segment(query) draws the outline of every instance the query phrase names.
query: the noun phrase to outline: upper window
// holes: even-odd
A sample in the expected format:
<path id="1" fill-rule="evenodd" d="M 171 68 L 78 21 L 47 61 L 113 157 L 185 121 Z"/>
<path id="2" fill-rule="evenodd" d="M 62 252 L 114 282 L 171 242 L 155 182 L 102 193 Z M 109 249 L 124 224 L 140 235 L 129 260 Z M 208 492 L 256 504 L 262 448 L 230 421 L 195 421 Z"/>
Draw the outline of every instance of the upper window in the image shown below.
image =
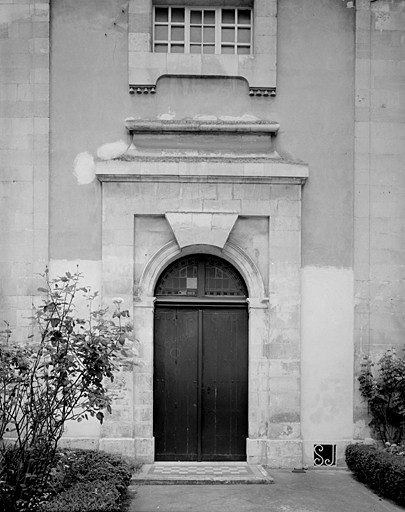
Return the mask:
<path id="1" fill-rule="evenodd" d="M 209 8 L 154 6 L 154 36 L 153 47 L 155 53 L 183 53 L 206 54 L 252 54 L 252 10 L 248 8 L 226 8 L 216 7 Z"/>

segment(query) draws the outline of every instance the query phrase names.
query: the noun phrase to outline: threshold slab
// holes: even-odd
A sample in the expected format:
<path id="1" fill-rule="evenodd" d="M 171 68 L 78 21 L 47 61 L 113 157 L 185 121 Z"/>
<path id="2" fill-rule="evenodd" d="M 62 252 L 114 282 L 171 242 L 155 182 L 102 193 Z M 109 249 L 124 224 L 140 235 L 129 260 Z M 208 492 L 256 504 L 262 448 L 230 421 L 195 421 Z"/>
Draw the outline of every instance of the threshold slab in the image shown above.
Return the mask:
<path id="1" fill-rule="evenodd" d="M 159 485 L 173 485 L 186 484 L 190 485 L 203 484 L 269 484 L 273 483 L 273 479 L 266 469 L 260 465 L 253 465 L 242 462 L 157 462 L 153 464 L 145 464 L 139 473 L 133 476 L 131 482 L 132 485 L 146 484 Z"/>

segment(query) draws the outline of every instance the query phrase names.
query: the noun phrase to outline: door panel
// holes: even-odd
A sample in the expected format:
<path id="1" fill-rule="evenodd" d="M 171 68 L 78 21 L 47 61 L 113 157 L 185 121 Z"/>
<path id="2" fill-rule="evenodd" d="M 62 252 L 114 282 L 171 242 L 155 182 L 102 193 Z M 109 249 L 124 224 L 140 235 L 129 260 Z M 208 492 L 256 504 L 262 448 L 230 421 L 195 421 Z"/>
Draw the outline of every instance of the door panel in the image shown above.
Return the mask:
<path id="1" fill-rule="evenodd" d="M 155 454 L 156 460 L 196 460 L 197 452 L 197 362 L 198 332 L 198 311 L 181 309 L 160 309 L 156 310 L 155 323 L 155 341 L 154 420 Z"/>
<path id="2" fill-rule="evenodd" d="M 203 328 L 202 409 L 202 460 L 246 460 L 246 442 L 248 425 L 247 362 L 247 311 L 243 309 L 239 310 L 207 310 L 203 312 Z"/>
<path id="3" fill-rule="evenodd" d="M 217 309 L 157 307 L 155 314 L 154 420 L 155 460 L 246 460 L 246 442 L 248 426 L 247 357 L 247 311 L 243 309 L 225 308 Z"/>

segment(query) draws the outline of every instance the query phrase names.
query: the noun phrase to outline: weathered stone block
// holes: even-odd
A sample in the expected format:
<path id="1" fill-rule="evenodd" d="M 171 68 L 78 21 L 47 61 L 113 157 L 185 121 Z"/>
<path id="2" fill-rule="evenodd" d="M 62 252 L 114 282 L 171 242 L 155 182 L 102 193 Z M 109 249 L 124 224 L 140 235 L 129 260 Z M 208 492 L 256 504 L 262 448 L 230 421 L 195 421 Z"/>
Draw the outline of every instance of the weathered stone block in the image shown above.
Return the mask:
<path id="1" fill-rule="evenodd" d="M 111 439 L 109 438 L 100 438 L 99 443 L 99 449 L 106 451 L 110 453 L 123 454 L 127 457 L 133 459 L 136 457 L 136 440 L 132 438 Z"/>
<path id="2" fill-rule="evenodd" d="M 154 462 L 154 437 L 145 438 L 137 437 L 135 439 L 135 457 L 137 461 L 146 463 L 150 463 Z"/>

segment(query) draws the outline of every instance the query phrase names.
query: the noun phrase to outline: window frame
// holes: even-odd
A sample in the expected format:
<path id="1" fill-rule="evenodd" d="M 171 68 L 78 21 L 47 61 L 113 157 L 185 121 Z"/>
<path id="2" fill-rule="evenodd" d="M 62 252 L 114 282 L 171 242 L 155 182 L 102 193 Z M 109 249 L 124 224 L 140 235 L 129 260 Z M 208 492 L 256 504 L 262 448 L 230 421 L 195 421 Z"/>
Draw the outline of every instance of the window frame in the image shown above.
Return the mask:
<path id="1" fill-rule="evenodd" d="M 229 6 L 196 6 L 174 5 L 164 5 L 154 4 L 152 16 L 152 53 L 163 53 L 170 54 L 175 53 L 195 55 L 247 55 L 252 56 L 254 53 L 254 36 L 253 32 L 254 26 L 254 15 L 253 8 L 249 7 Z M 200 49 L 203 50 L 204 46 L 214 46 L 214 52 L 191 52 L 191 45 L 194 43 L 190 39 L 192 25 L 191 20 L 191 11 L 214 11 L 215 15 L 214 28 L 215 39 L 213 44 L 209 43 L 204 43 L 203 36 L 201 43 L 195 42 L 196 45 L 200 45 Z M 173 43 L 171 39 L 171 26 L 184 26 L 184 40 Z M 250 42 L 237 42 L 238 28 L 250 28 Z M 234 42 L 222 41 L 222 28 L 235 28 L 235 38 Z M 231 24 L 222 22 L 222 10 L 235 10 L 235 21 Z M 184 22 L 172 22 L 172 9 L 180 9 L 184 9 Z M 160 8 L 168 9 L 168 18 L 167 22 L 156 21 L 156 9 Z M 156 26 L 168 26 L 167 40 L 160 39 L 156 39 Z M 238 21 L 238 11 L 249 11 L 250 15 L 250 24 L 240 24 Z M 173 44 L 183 45 L 185 52 L 171 52 Z M 166 45 L 168 52 L 163 52 L 156 51 L 156 45 Z M 249 48 L 249 53 L 238 53 L 238 48 Z M 222 52 L 223 47 L 233 48 L 234 52 Z M 202 18 L 201 28 L 203 33 L 204 23 L 204 18 Z"/>
<path id="2" fill-rule="evenodd" d="M 229 262 L 220 257 L 208 254 L 197 253 L 182 257 L 174 261 L 165 268 L 161 273 L 155 285 L 154 292 L 155 297 L 159 302 L 164 301 L 233 301 L 241 301 L 245 303 L 248 296 L 248 291 L 247 284 L 238 270 Z M 172 274 L 177 271 L 182 264 L 194 260 L 197 271 L 196 282 L 196 287 L 190 287 L 190 290 L 195 290 L 195 293 L 158 293 L 164 288 L 164 284 L 168 278 L 173 278 Z M 235 293 L 231 293 L 233 290 L 228 288 L 228 293 L 224 293 L 223 288 L 219 287 L 217 293 L 208 282 L 216 279 L 208 275 L 209 264 L 211 261 L 214 266 L 224 267 L 218 270 L 228 274 L 227 279 L 231 279 L 235 289 Z M 188 276 L 182 278 L 187 280 Z M 237 293 L 238 290 L 244 293 Z"/>

